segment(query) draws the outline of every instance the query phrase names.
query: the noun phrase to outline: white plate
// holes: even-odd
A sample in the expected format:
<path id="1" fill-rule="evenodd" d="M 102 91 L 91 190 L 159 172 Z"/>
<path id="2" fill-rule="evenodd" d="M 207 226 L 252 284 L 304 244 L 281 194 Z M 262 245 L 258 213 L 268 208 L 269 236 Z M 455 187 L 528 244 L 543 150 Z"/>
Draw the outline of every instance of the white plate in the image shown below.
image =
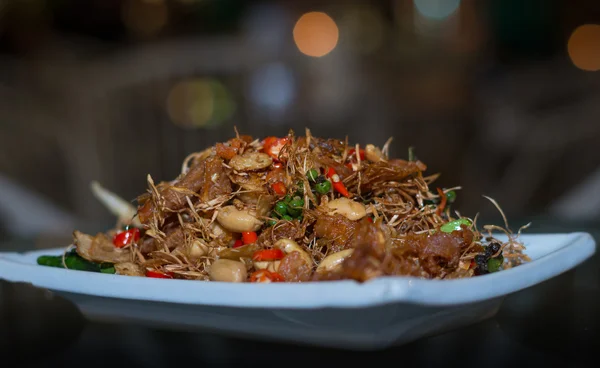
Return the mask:
<path id="1" fill-rule="evenodd" d="M 59 269 L 36 265 L 36 258 L 43 254 L 60 254 L 62 249 L 39 251 L 22 254 L 16 253 L 0 253 L 0 278 L 16 282 L 25 282 L 60 293 L 73 301 L 91 320 L 133 321 L 178 328 L 207 328 L 224 332 L 267 338 L 348 348 L 373 349 L 410 341 L 420 337 L 477 321 L 494 315 L 504 296 L 531 286 L 558 275 L 576 266 L 594 254 L 596 241 L 587 233 L 524 235 L 522 239 L 533 262 L 502 272 L 467 279 L 449 280 L 426 280 L 408 277 L 389 277 L 377 279 L 361 284 L 351 281 L 294 284 L 284 283 L 260 284 L 238 284 L 132 277 Z"/>

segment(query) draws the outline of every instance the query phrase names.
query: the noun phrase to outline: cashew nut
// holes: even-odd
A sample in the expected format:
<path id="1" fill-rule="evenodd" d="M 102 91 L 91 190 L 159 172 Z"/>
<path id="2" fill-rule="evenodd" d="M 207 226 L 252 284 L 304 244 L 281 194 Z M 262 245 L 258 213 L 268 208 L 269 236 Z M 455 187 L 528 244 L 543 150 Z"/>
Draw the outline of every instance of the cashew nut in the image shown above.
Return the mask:
<path id="1" fill-rule="evenodd" d="M 366 216 L 366 208 L 363 204 L 349 199 L 344 197 L 340 197 L 342 198 L 335 199 L 327 203 L 327 207 L 334 210 L 333 212 L 340 214 L 353 221 L 358 220 Z"/>
<path id="2" fill-rule="evenodd" d="M 197 239 L 190 245 L 187 251 L 187 254 L 190 259 L 195 260 L 206 255 L 209 251 L 209 247 L 207 246 L 205 242 L 202 241 Z"/>
<path id="3" fill-rule="evenodd" d="M 342 262 L 353 253 L 354 249 L 345 249 L 347 250 L 340 251 L 327 256 L 321 262 L 317 267 L 316 272 L 334 271 L 341 267 Z"/>
<path id="4" fill-rule="evenodd" d="M 225 229 L 222 225 L 215 221 L 210 222 L 212 221 L 210 219 L 202 218 L 201 217 L 201 222 L 202 222 L 204 226 L 208 228 L 213 236 L 216 238 L 231 237 L 231 232 Z"/>
<path id="5" fill-rule="evenodd" d="M 242 262 L 225 259 L 219 259 L 214 261 L 209 270 L 209 274 L 210 280 L 214 281 L 231 282 L 242 282 L 246 281 L 247 275 L 246 267 Z"/>
<path id="6" fill-rule="evenodd" d="M 264 153 L 256 152 L 248 152 L 241 155 L 236 155 L 229 160 L 229 164 L 235 171 L 252 171 L 264 169 L 268 167 L 272 164 L 272 158 L 268 155 Z"/>
<path id="7" fill-rule="evenodd" d="M 280 261 L 278 260 L 276 261 L 253 261 L 253 265 L 255 269 L 259 270 L 260 269 L 265 269 L 271 272 L 275 272 L 279 269 Z"/>
<path id="8" fill-rule="evenodd" d="M 365 156 L 369 161 L 376 162 L 382 161 L 384 158 L 382 151 L 377 147 L 372 144 L 367 144 L 365 148 Z"/>
<path id="9" fill-rule="evenodd" d="M 274 245 L 274 247 L 278 248 L 287 254 L 294 252 L 299 252 L 299 253 L 308 266 L 312 267 L 313 263 L 311 256 L 301 247 L 293 240 L 286 238 L 284 238 L 277 241 Z"/>
<path id="10" fill-rule="evenodd" d="M 217 216 L 218 223 L 226 229 L 233 232 L 245 232 L 258 230 L 262 226 L 263 222 L 259 220 L 248 212 L 247 211 L 239 210 L 234 206 L 230 205 L 231 206 L 226 206 L 220 209 Z"/>

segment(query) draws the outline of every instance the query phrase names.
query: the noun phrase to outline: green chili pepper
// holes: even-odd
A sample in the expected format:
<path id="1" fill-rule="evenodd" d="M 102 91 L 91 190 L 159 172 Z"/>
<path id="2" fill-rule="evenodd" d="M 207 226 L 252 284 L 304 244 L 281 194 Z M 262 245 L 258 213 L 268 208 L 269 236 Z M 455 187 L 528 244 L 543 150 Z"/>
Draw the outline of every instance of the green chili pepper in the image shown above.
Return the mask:
<path id="1" fill-rule="evenodd" d="M 302 198 L 298 197 L 293 197 L 295 198 L 290 201 L 288 208 L 288 214 L 294 217 L 298 217 L 302 213 L 302 209 L 304 205 L 304 201 Z"/>
<path id="2" fill-rule="evenodd" d="M 457 195 L 455 191 L 454 192 L 453 190 L 446 193 L 446 196 L 448 203 L 453 203 L 456 199 Z"/>
<path id="3" fill-rule="evenodd" d="M 316 182 L 317 178 L 319 175 L 318 171 L 315 169 L 310 169 L 307 173 L 306 175 L 308 180 L 312 182 Z"/>
<path id="4" fill-rule="evenodd" d="M 471 221 L 465 218 L 462 218 L 457 220 L 451 221 L 441 226 L 440 229 L 441 231 L 446 233 L 450 233 L 454 231 L 460 231 L 461 229 L 461 225 L 471 226 Z"/>
<path id="5" fill-rule="evenodd" d="M 280 216 L 284 216 L 287 215 L 288 211 L 288 206 L 285 202 L 281 201 L 280 201 L 275 204 L 274 212 L 278 215 Z"/>
<path id="6" fill-rule="evenodd" d="M 298 195 L 302 196 L 304 193 L 304 182 L 301 180 L 300 179 L 297 183 L 297 190 L 295 194 Z"/>
<path id="7" fill-rule="evenodd" d="M 320 194 L 324 194 L 328 193 L 331 189 L 332 186 L 330 181 L 328 180 L 326 180 L 322 182 L 315 185 L 315 190 Z"/>
<path id="8" fill-rule="evenodd" d="M 101 268 L 100 271 L 102 273 L 111 274 L 115 274 L 116 272 L 116 271 L 113 265 L 109 267 Z"/>
<path id="9" fill-rule="evenodd" d="M 501 267 L 503 263 L 503 257 L 500 257 L 496 258 L 490 258 L 487 262 L 487 268 L 489 272 L 495 272 L 500 271 Z"/>
<path id="10" fill-rule="evenodd" d="M 64 264 L 63 266 L 63 256 L 42 256 L 38 257 L 37 262 L 40 265 L 59 268 L 65 268 L 64 266 L 68 269 L 93 272 L 111 273 L 115 274 L 114 265 L 107 263 L 97 263 L 88 261 L 77 254 L 75 250 L 64 255 Z"/>

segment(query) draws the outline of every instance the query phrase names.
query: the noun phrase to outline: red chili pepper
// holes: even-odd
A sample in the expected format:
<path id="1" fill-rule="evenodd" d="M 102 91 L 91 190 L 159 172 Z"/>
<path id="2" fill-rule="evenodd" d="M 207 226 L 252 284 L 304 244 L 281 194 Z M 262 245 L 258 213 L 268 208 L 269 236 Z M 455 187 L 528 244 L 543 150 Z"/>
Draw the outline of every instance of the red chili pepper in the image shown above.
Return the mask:
<path id="1" fill-rule="evenodd" d="M 131 243 L 139 240 L 140 236 L 140 230 L 134 227 L 124 231 L 117 233 L 113 238 L 113 245 L 118 248 L 122 248 Z"/>
<path id="2" fill-rule="evenodd" d="M 364 149 L 360 148 L 359 149 L 359 155 L 361 160 L 365 160 L 365 153 Z M 348 156 L 350 156 L 354 155 L 356 151 L 355 148 L 349 149 Z"/>
<path id="3" fill-rule="evenodd" d="M 333 184 L 333 188 L 338 192 L 344 196 L 346 197 L 350 197 L 350 195 L 346 188 L 344 184 L 340 181 L 341 182 L 334 182 Z"/>
<path id="4" fill-rule="evenodd" d="M 284 184 L 284 183 L 279 181 L 272 184 L 271 186 L 275 193 L 282 196 L 286 194 L 287 190 Z"/>
<path id="5" fill-rule="evenodd" d="M 260 283 L 269 282 L 282 282 L 286 280 L 278 273 L 276 272 L 272 272 L 262 269 L 264 270 L 259 270 L 255 272 L 250 275 L 250 282 L 256 282 Z"/>
<path id="6" fill-rule="evenodd" d="M 350 195 L 347 189 L 343 183 L 340 179 L 338 174 L 336 173 L 334 168 L 330 167 L 328 167 L 326 171 L 326 176 L 331 179 L 333 188 L 338 192 L 344 196 L 346 197 L 350 197 Z"/>
<path id="7" fill-rule="evenodd" d="M 371 217 L 367 217 L 367 220 L 372 223 L 373 223 L 373 219 Z"/>
<path id="8" fill-rule="evenodd" d="M 436 211 L 436 213 L 439 217 L 441 215 L 446 206 L 447 202 L 447 198 L 444 192 L 439 188 L 437 188 L 437 191 L 440 197 L 441 201 L 441 202 Z"/>
<path id="9" fill-rule="evenodd" d="M 256 242 L 257 238 L 258 238 L 257 233 L 252 231 L 253 232 L 242 232 L 242 239 L 244 244 L 251 244 Z"/>
<path id="10" fill-rule="evenodd" d="M 233 248 L 237 248 L 243 246 L 244 244 L 242 240 L 239 239 L 235 241 L 232 247 Z"/>
<path id="11" fill-rule="evenodd" d="M 274 159 L 280 160 L 279 156 L 280 152 L 284 145 L 288 143 L 289 139 L 287 137 L 281 138 L 271 136 L 264 139 L 263 149 L 265 153 L 266 153 Z"/>
<path id="12" fill-rule="evenodd" d="M 164 273 L 159 271 L 151 270 L 147 270 L 145 276 L 147 277 L 154 278 L 158 278 L 169 279 L 173 278 L 173 274 L 170 272 Z"/>
<path id="13" fill-rule="evenodd" d="M 280 249 L 276 248 L 274 249 L 259 250 L 253 253 L 252 260 L 255 261 L 270 261 L 281 260 L 286 255 Z"/>
<path id="14" fill-rule="evenodd" d="M 275 169 L 279 169 L 283 168 L 283 164 L 282 163 L 278 161 L 274 161 L 272 165 L 273 168 Z"/>

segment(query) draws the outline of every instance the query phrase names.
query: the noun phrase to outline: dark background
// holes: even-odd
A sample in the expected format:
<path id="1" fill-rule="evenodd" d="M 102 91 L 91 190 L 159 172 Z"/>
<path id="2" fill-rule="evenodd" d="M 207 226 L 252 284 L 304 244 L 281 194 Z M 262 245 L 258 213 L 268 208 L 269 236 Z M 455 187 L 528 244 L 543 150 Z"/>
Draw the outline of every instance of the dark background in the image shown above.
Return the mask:
<path id="1" fill-rule="evenodd" d="M 393 135 L 392 154 L 403 158 L 411 144 L 432 173 L 441 172 L 440 187 L 462 186 L 457 206 L 461 213 L 499 220 L 494 208 L 481 197 L 488 194 L 500 202 L 514 228 L 533 220 L 532 232 L 588 231 L 597 236 L 600 207 L 600 2 L 596 0 L 291 0 L 269 1 L 209 0 L 0 0 L 0 251 L 66 246 L 74 228 L 93 233 L 113 226 L 114 218 L 93 198 L 88 185 L 93 179 L 130 200 L 145 190 L 147 173 L 157 180 L 169 180 L 178 174 L 185 155 L 232 136 L 234 125 L 243 133 L 259 136 L 286 134 L 291 127 L 300 135 L 307 126 L 316 134 L 381 145 Z M 13 323 L 17 335 L 1 335 L 13 343 L 0 345 L 23 359 L 45 357 L 44 346 L 54 352 L 47 365 L 97 366 L 120 363 L 127 366 L 182 365 L 193 358 L 197 365 L 239 365 L 284 366 L 301 360 L 330 360 L 343 366 L 397 359 L 397 365 L 431 366 L 462 362 L 461 366 L 589 366 L 598 348 L 599 256 L 582 267 L 541 286 L 510 297 L 496 318 L 478 325 L 383 352 L 365 354 L 227 339 L 217 336 L 151 330 L 125 325 L 86 324 L 70 307 L 44 307 L 39 298 L 13 285 L 0 287 L 1 313 L 11 310 L 22 320 Z M 297 23 L 304 13 L 325 12 L 330 22 Z M 294 40 L 294 28 L 309 39 Z M 324 48 L 332 51 L 318 57 L 310 56 Z"/>
<path id="2" fill-rule="evenodd" d="M 3 236 L 34 236 L 43 247 L 68 239 L 71 229 L 100 230 L 112 225 L 113 218 L 93 197 L 88 186 L 93 179 L 130 200 L 144 191 L 148 172 L 157 180 L 171 179 L 178 174 L 185 155 L 232 136 L 234 125 L 242 132 L 260 136 L 285 134 L 291 128 L 302 134 L 306 126 L 321 136 L 349 137 L 353 142 L 382 144 L 393 135 L 392 154 L 403 157 L 411 144 L 432 173 L 441 172 L 440 186 L 462 185 L 458 207 L 464 213 L 494 214 L 494 208 L 481 197 L 485 194 L 496 198 L 510 217 L 547 215 L 560 219 L 587 220 L 596 218 L 600 210 L 599 188 L 600 98 L 600 3 L 592 0 L 383 0 L 379 1 L 107 0 L 3 0 L 0 7 L 0 222 Z M 302 14 L 315 11 L 324 12 L 335 22 L 339 38 L 318 23 L 303 23 L 302 33 L 315 36 L 305 47 L 336 46 L 322 58 L 302 54 L 293 36 L 293 28 Z"/>

